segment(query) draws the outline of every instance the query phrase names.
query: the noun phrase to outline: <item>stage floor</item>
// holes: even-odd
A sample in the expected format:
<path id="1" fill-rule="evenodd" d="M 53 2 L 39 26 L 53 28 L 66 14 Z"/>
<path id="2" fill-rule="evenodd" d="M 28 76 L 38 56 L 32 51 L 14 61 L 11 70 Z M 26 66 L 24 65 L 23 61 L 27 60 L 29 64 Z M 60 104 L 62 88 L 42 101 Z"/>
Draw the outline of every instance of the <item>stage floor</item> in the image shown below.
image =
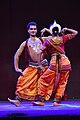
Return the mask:
<path id="1" fill-rule="evenodd" d="M 13 119 L 12 120 L 20 118 L 20 119 L 24 119 L 23 118 L 30 120 L 29 119 L 31 120 L 33 119 L 42 120 L 40 119 L 48 120 L 48 119 L 50 120 L 54 118 L 54 120 L 56 120 L 60 118 L 64 118 L 64 120 L 67 120 L 69 117 L 69 120 L 75 120 L 80 119 L 80 100 L 72 100 L 62 101 L 62 105 L 60 106 L 58 106 L 54 107 L 53 105 L 53 101 L 51 100 L 47 101 L 46 101 L 44 106 L 33 106 L 32 102 L 28 101 L 24 101 L 22 102 L 21 103 L 20 107 L 17 107 L 9 102 L 10 101 L 0 101 L 0 119 L 4 118 L 5 119 L 11 119 L 9 120 Z"/>

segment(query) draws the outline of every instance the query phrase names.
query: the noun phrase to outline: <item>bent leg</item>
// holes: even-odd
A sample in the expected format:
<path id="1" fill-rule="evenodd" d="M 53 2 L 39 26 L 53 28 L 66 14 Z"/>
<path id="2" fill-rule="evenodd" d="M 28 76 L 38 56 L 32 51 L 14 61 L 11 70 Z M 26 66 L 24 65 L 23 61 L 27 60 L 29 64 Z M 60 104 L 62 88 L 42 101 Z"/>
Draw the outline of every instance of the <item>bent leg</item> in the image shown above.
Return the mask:
<path id="1" fill-rule="evenodd" d="M 37 68 L 29 67 L 25 69 L 23 73 L 23 76 L 20 76 L 18 79 L 17 85 L 16 86 L 16 90 L 15 94 L 21 98 L 24 99 L 33 100 L 34 98 L 37 94 L 37 87 L 38 81 L 37 83 L 38 77 L 38 72 L 37 74 L 38 70 Z"/>
<path id="2" fill-rule="evenodd" d="M 66 88 L 66 87 L 68 80 L 69 75 L 69 71 L 61 71 L 60 78 L 56 91 L 54 99 L 54 105 L 56 101 L 57 102 L 60 103 L 61 101 L 61 99 L 63 95 Z"/>
<path id="3" fill-rule="evenodd" d="M 42 96 L 46 99 L 46 97 L 48 93 L 48 96 L 49 98 L 47 98 L 48 99 L 50 98 L 51 95 L 53 90 L 53 86 L 54 86 L 54 79 L 55 79 L 55 71 L 48 69 L 44 72 L 44 74 L 38 79 L 38 94 Z M 50 86 L 51 83 L 51 86 Z M 51 88 L 50 88 L 51 87 Z"/>

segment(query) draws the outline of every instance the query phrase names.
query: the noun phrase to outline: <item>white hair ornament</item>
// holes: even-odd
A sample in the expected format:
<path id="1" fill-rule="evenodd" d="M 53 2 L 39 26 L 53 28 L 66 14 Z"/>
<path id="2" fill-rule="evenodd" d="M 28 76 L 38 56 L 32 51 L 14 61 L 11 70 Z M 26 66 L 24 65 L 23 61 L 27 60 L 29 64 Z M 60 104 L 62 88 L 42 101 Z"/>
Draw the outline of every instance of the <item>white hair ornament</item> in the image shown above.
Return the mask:
<path id="1" fill-rule="evenodd" d="M 50 32 L 52 35 L 52 30 L 54 27 L 58 27 L 59 31 L 60 34 L 61 30 L 61 26 L 60 25 L 56 23 L 56 19 L 54 22 L 50 27 Z"/>

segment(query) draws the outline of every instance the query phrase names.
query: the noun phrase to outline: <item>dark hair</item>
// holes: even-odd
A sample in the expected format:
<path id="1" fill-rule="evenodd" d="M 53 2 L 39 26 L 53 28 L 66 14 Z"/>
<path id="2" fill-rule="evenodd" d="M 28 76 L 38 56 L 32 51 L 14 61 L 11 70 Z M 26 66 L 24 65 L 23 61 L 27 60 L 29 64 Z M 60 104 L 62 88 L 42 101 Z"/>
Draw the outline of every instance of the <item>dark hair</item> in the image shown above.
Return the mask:
<path id="1" fill-rule="evenodd" d="M 54 27 L 52 30 L 52 32 L 54 35 L 55 37 L 58 33 L 59 35 L 59 31 L 58 27 Z"/>
<path id="2" fill-rule="evenodd" d="M 58 27 L 55 27 L 52 29 L 52 32 L 58 31 L 57 32 L 59 31 Z"/>
<path id="3" fill-rule="evenodd" d="M 38 26 L 37 25 L 37 23 L 33 21 L 31 22 L 29 22 L 27 26 L 27 29 L 29 29 L 30 25 Z"/>

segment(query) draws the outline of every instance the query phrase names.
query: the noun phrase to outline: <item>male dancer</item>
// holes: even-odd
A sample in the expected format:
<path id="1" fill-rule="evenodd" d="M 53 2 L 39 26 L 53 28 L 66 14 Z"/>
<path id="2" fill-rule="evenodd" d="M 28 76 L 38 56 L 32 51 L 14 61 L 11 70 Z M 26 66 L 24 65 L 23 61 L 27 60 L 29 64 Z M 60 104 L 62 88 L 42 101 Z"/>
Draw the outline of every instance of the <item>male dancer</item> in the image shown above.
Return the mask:
<path id="1" fill-rule="evenodd" d="M 16 87 L 16 91 L 15 92 L 16 96 L 15 100 L 13 100 L 9 98 L 8 99 L 9 101 L 17 106 L 20 106 L 20 103 L 21 99 L 30 100 L 34 100 L 34 99 L 38 92 L 37 89 L 38 83 L 38 79 L 43 72 L 43 71 L 44 71 L 48 68 L 48 63 L 46 59 L 44 59 L 44 54 L 41 55 L 41 65 L 43 69 L 44 67 L 44 70 L 42 71 L 40 68 L 40 67 L 37 60 L 38 60 L 37 52 L 39 51 L 41 46 L 42 46 L 42 44 L 41 40 L 37 37 L 36 38 L 37 30 L 37 26 L 36 22 L 29 22 L 27 26 L 27 30 L 29 34 L 29 38 L 24 41 L 20 46 L 16 52 L 14 56 L 14 63 L 15 71 L 20 73 L 21 74 L 19 78 L 18 79 Z M 28 64 L 28 66 L 23 72 L 22 69 L 19 68 L 19 60 L 20 56 L 25 48 L 26 60 Z"/>

